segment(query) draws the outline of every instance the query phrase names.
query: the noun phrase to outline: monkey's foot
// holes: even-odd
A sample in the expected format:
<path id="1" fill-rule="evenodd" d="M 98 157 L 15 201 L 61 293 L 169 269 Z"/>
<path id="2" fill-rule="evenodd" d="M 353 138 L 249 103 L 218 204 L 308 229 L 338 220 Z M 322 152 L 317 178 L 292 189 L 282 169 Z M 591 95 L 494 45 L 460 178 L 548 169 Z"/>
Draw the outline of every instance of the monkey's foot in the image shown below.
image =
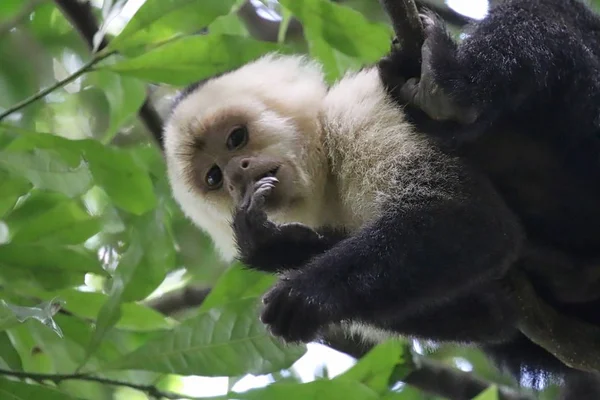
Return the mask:
<path id="1" fill-rule="evenodd" d="M 307 343 L 317 338 L 322 328 L 329 324 L 331 318 L 325 306 L 319 303 L 313 294 L 314 290 L 310 281 L 303 279 L 302 272 L 294 271 L 281 278 L 277 284 L 262 298 L 265 306 L 261 315 L 261 321 L 267 325 L 270 332 L 288 342 L 300 342 Z"/>
<path id="2" fill-rule="evenodd" d="M 422 60 L 421 67 L 421 78 L 409 78 L 400 90 L 401 100 L 420 109 L 433 119 L 440 121 L 453 120 L 465 124 L 473 123 L 478 117 L 476 110 L 459 105 L 445 93 L 436 81 L 432 64 L 432 58 L 436 47 L 444 46 L 448 43 L 453 45 L 441 21 L 433 15 L 425 14 L 420 14 L 421 19 L 424 29 L 425 40 L 421 49 Z"/>

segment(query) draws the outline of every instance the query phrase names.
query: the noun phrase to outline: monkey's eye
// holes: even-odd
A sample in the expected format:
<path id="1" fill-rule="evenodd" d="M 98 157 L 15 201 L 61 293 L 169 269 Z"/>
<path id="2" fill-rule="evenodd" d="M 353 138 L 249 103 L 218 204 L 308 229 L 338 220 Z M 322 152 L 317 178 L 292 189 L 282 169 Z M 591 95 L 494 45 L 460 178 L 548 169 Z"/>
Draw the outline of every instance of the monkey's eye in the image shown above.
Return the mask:
<path id="1" fill-rule="evenodd" d="M 230 134 L 227 140 L 226 145 L 229 150 L 234 150 L 239 148 L 243 146 L 247 143 L 248 139 L 248 132 L 246 126 L 240 126 L 235 128 Z"/>
<path id="2" fill-rule="evenodd" d="M 223 178 L 222 172 L 218 166 L 214 164 L 208 172 L 205 179 L 207 184 L 209 188 L 213 190 L 216 189 L 221 186 Z"/>

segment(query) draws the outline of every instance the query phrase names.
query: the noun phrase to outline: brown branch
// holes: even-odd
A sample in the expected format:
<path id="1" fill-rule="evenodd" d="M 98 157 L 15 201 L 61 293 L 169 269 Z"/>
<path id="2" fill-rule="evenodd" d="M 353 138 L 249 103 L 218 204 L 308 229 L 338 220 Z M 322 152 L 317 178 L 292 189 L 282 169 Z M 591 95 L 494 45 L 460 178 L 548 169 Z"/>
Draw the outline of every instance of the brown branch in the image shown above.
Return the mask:
<path id="1" fill-rule="evenodd" d="M 92 7 L 89 1 L 69 0 L 54 0 L 59 8 L 70 21 L 85 41 L 91 51 L 94 49 L 94 35 L 98 32 L 99 28 L 97 21 L 92 11 Z M 162 133 L 163 123 L 162 119 L 151 103 L 150 99 L 147 97 L 138 112 L 139 117 L 158 144 L 162 147 Z M 107 46 L 108 41 L 104 36 L 99 45 L 97 51 L 101 50 Z"/>

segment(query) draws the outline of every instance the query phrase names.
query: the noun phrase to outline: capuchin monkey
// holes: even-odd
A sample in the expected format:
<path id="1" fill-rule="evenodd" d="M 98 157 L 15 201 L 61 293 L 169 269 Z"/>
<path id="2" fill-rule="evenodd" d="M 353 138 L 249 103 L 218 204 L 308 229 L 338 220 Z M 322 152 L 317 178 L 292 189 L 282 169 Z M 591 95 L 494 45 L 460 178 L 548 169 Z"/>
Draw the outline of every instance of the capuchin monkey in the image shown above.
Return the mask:
<path id="1" fill-rule="evenodd" d="M 280 274 L 280 279 L 264 297 L 261 319 L 273 334 L 289 342 L 307 342 L 318 338 L 331 324 L 341 324 L 351 333 L 376 342 L 393 335 L 475 344 L 518 375 L 525 370 L 564 376 L 570 369 L 518 331 L 516 309 L 503 279 L 512 268 L 541 272 L 538 286 L 547 290 L 549 303 L 558 308 L 564 303 L 583 303 L 586 307 L 568 309 L 575 317 L 600 325 L 600 316 L 587 308 L 598 296 L 570 299 L 571 287 L 539 265 L 554 258 L 532 249 L 549 247 L 568 257 L 554 263 L 554 269 L 580 271 L 600 247 L 600 188 L 598 143 L 586 127 L 597 120 L 584 113 L 576 120 L 577 93 L 589 94 L 592 78 L 584 67 L 571 99 L 558 100 L 546 122 L 532 104 L 523 109 L 522 119 L 506 125 L 490 125 L 463 146 L 449 146 L 446 138 L 461 135 L 460 127 L 475 125 L 490 112 L 487 108 L 455 101 L 453 77 L 434 83 L 445 88 L 449 110 L 439 115 L 427 107 L 431 93 L 415 81 L 405 81 L 414 71 L 415 60 L 407 60 L 400 49 L 394 49 L 378 64 L 347 74 L 329 88 L 318 63 L 301 56 L 267 55 L 238 69 L 190 87 L 178 97 L 164 131 L 164 148 L 170 182 L 176 202 L 193 222 L 211 236 L 223 260 L 241 259 L 249 268 Z M 585 48 L 585 43 L 577 44 L 571 11 L 592 18 L 578 7 L 561 15 L 555 1 L 532 1 L 530 7 L 511 4 L 494 9 L 488 18 L 503 31 L 494 47 L 482 40 L 468 53 L 485 59 L 507 47 L 519 75 L 504 74 L 498 62 L 488 68 L 490 89 L 468 88 L 469 76 L 458 93 L 476 92 L 484 106 L 487 93 L 496 100 L 493 90 L 506 91 L 507 96 L 540 96 L 538 90 L 528 91 L 541 68 L 529 70 L 521 63 L 539 56 L 528 47 L 542 25 L 563 24 L 576 49 L 545 42 L 542 54 L 562 60 L 563 53 Z M 531 31 L 525 43 L 512 47 L 499 39 L 519 37 Z M 546 84 L 564 85 L 551 68 L 543 73 Z M 472 42 L 489 28 L 484 20 L 472 34 Z M 424 59 L 424 75 L 438 68 Z M 431 49 L 431 61 L 439 50 L 426 42 L 424 51 Z M 568 120 L 576 134 L 560 131 Z M 553 87 L 548 90 L 554 97 L 563 93 Z M 451 45 L 459 55 L 462 46 Z"/>

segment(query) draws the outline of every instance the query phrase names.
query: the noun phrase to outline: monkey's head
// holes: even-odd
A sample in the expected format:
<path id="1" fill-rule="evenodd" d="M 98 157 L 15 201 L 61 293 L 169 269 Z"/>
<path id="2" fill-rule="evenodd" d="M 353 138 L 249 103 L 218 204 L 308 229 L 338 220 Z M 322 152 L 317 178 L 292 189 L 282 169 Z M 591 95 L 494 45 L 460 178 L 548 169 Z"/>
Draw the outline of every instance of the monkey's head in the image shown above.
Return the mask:
<path id="1" fill-rule="evenodd" d="M 246 188 L 265 176 L 275 176 L 280 180 L 267 202 L 267 211 L 272 219 L 301 221 L 302 214 L 308 214 L 323 193 L 328 169 L 318 122 L 318 113 L 327 89 L 319 66 L 302 57 L 268 55 L 236 70 L 191 87 L 178 100 L 165 127 L 164 142 L 168 173 L 174 196 L 188 217 L 213 237 L 216 245 L 226 260 L 235 257 L 230 221 L 235 207 L 245 192 Z"/>

